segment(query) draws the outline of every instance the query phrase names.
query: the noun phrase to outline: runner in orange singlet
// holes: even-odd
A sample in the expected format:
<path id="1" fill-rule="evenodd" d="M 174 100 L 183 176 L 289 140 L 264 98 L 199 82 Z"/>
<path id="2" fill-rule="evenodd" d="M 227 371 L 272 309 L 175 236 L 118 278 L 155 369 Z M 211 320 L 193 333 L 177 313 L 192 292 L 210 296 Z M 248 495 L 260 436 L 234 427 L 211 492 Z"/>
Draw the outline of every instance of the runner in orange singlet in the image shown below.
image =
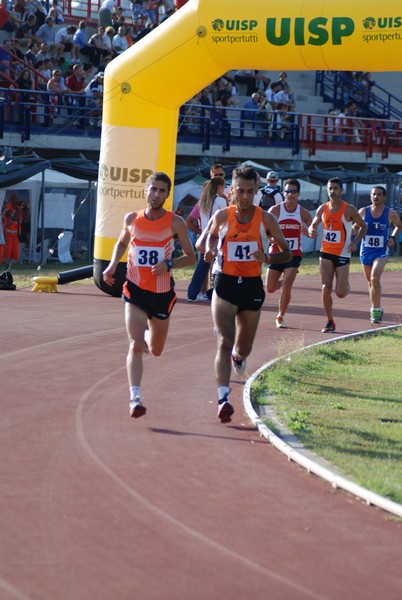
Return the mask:
<path id="1" fill-rule="evenodd" d="M 234 410 L 228 399 L 231 365 L 239 376 L 246 372 L 246 358 L 251 352 L 265 296 L 261 274 L 262 263 L 271 262 L 287 262 L 291 260 L 291 254 L 286 241 L 274 217 L 253 204 L 254 196 L 257 190 L 257 172 L 252 167 L 246 166 L 234 169 L 232 185 L 234 204 L 216 212 L 209 224 L 209 231 L 206 242 L 205 262 L 211 262 L 215 258 L 213 269 L 214 279 L 214 289 L 212 297 L 212 313 L 217 339 L 217 352 L 215 360 L 215 370 L 218 387 L 218 416 L 222 423 L 230 422 Z M 281 252 L 268 256 L 268 241 L 271 237 L 277 242 Z"/>
<path id="2" fill-rule="evenodd" d="M 323 227 L 320 256 L 320 271 L 322 287 L 322 300 L 328 321 L 322 332 L 335 332 L 336 328 L 333 316 L 333 304 L 332 295 L 333 281 L 335 276 L 335 293 L 340 298 L 346 297 L 350 291 L 349 280 L 349 269 L 351 253 L 355 251 L 358 244 L 367 230 L 367 226 L 362 217 L 354 206 L 342 200 L 342 181 L 338 178 L 330 178 L 327 183 L 327 189 L 329 201 L 318 208 L 315 216 L 309 228 L 309 234 L 311 238 L 317 238 L 317 227 L 322 223 Z M 351 241 L 351 232 L 353 224 L 356 224 L 357 234 L 353 241 Z"/>
<path id="3" fill-rule="evenodd" d="M 162 208 L 171 191 L 171 180 L 165 173 L 156 172 L 147 179 L 145 188 L 147 208 L 137 213 L 132 212 L 125 215 L 122 230 L 114 248 L 111 261 L 103 273 L 103 278 L 106 284 L 113 285 L 115 272 L 119 262 L 129 247 L 126 280 L 123 287 L 123 295 L 125 302 L 125 321 L 129 344 L 127 359 L 127 370 L 130 392 L 129 410 L 132 417 L 137 418 L 145 414 L 146 409 L 142 402 L 140 387 L 143 371 L 143 352 L 148 350 L 155 356 L 159 356 L 162 352 L 167 338 L 170 314 L 176 301 L 176 297 L 171 269 L 193 265 L 197 261 L 189 238 L 185 221 L 179 216 Z M 183 253 L 179 258 L 172 259 L 174 234 L 178 237 Z"/>

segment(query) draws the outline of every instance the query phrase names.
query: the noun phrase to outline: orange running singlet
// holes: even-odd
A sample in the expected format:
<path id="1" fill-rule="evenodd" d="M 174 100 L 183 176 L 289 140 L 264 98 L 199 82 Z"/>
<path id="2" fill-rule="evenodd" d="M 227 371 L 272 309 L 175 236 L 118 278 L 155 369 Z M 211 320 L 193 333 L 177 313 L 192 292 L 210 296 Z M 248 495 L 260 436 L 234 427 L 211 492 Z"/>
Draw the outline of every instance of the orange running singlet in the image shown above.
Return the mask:
<path id="1" fill-rule="evenodd" d="M 244 277 L 257 277 L 261 275 L 261 262 L 255 260 L 248 254 L 262 248 L 265 253 L 268 247 L 268 239 L 263 220 L 263 210 L 259 207 L 255 207 L 255 212 L 250 222 L 243 224 L 239 223 L 236 217 L 237 206 L 232 205 L 227 208 L 227 221 L 220 231 L 219 235 L 218 252 L 216 267 L 213 272 L 221 272 L 228 275 Z"/>
<path id="2" fill-rule="evenodd" d="M 151 269 L 156 263 L 171 259 L 174 246 L 172 228 L 173 212 L 167 211 L 160 219 L 154 220 L 148 219 L 145 214 L 145 210 L 141 210 L 133 222 L 132 227 L 127 266 L 127 279 L 142 289 L 158 293 L 168 292 L 172 288 L 171 281 L 171 273 L 167 271 L 164 275 L 156 276 L 151 273 Z"/>
<path id="3" fill-rule="evenodd" d="M 348 251 L 348 247 L 351 242 L 351 237 L 352 221 L 347 221 L 344 215 L 347 203 L 343 201 L 339 209 L 335 214 L 330 211 L 330 202 L 326 202 L 322 216 L 323 230 L 321 245 L 321 252 L 330 254 L 341 257 L 350 257 L 351 253 Z"/>

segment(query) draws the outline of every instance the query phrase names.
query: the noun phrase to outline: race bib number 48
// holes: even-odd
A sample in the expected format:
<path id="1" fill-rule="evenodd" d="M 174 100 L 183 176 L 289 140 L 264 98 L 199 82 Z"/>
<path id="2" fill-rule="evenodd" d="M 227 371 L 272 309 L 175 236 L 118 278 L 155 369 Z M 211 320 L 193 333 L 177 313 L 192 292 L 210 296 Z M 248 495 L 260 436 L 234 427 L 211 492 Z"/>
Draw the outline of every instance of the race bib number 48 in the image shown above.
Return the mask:
<path id="1" fill-rule="evenodd" d="M 365 245 L 366 246 L 370 248 L 378 248 L 383 247 L 384 243 L 384 236 L 366 235 L 364 239 Z"/>
<path id="2" fill-rule="evenodd" d="M 135 266 L 140 267 L 151 267 L 164 260 L 164 248 L 156 247 L 142 247 L 136 246 L 134 253 L 134 262 Z"/>
<path id="3" fill-rule="evenodd" d="M 250 242 L 228 242 L 227 248 L 228 250 L 228 260 L 235 262 L 255 260 L 253 256 L 251 258 L 250 253 L 258 250 L 258 245 L 256 241 L 252 241 Z"/>

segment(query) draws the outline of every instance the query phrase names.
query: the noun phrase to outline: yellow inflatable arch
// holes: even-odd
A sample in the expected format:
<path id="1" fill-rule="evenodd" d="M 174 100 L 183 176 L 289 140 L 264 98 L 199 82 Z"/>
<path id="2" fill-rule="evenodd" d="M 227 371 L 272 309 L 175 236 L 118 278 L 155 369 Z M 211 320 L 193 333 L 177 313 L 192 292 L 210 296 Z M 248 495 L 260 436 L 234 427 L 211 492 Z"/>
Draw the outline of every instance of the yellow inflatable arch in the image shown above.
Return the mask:
<path id="1" fill-rule="evenodd" d="M 113 247 L 121 228 L 124 213 L 145 207 L 143 189 L 146 176 L 156 170 L 165 171 L 174 180 L 178 113 L 181 105 L 203 88 L 231 69 L 329 70 L 400 71 L 400 58 L 402 50 L 402 12 L 400 2 L 389 0 L 383 4 L 373 0 L 352 3 L 344 0 L 288 0 L 284 2 L 264 0 L 190 0 L 187 4 L 140 41 L 109 64 L 105 72 L 103 113 L 94 255 L 94 277 L 96 285 L 109 294 L 120 295 L 126 264 L 121 262 L 115 288 L 110 289 L 102 282 L 102 271 L 110 259 Z"/>

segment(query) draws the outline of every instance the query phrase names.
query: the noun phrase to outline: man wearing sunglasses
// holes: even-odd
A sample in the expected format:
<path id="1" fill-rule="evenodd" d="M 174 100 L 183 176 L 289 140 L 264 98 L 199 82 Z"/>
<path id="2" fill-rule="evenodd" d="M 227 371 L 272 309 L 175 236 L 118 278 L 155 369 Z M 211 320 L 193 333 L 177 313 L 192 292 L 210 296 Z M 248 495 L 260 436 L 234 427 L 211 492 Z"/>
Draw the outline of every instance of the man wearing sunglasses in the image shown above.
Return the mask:
<path id="1" fill-rule="evenodd" d="M 291 299 L 291 291 L 302 259 L 301 234 L 308 236 L 308 228 L 313 220 L 310 213 L 299 204 L 300 184 L 296 179 L 285 180 L 283 192 L 285 197 L 285 201 L 272 207 L 267 211 L 275 216 L 292 253 L 292 260 L 287 263 L 269 263 L 267 273 L 266 282 L 267 292 L 272 293 L 281 289 L 278 312 L 275 322 L 277 328 L 286 328 L 284 317 Z M 270 254 L 273 255 L 281 251 L 275 240 L 270 247 Z"/>

